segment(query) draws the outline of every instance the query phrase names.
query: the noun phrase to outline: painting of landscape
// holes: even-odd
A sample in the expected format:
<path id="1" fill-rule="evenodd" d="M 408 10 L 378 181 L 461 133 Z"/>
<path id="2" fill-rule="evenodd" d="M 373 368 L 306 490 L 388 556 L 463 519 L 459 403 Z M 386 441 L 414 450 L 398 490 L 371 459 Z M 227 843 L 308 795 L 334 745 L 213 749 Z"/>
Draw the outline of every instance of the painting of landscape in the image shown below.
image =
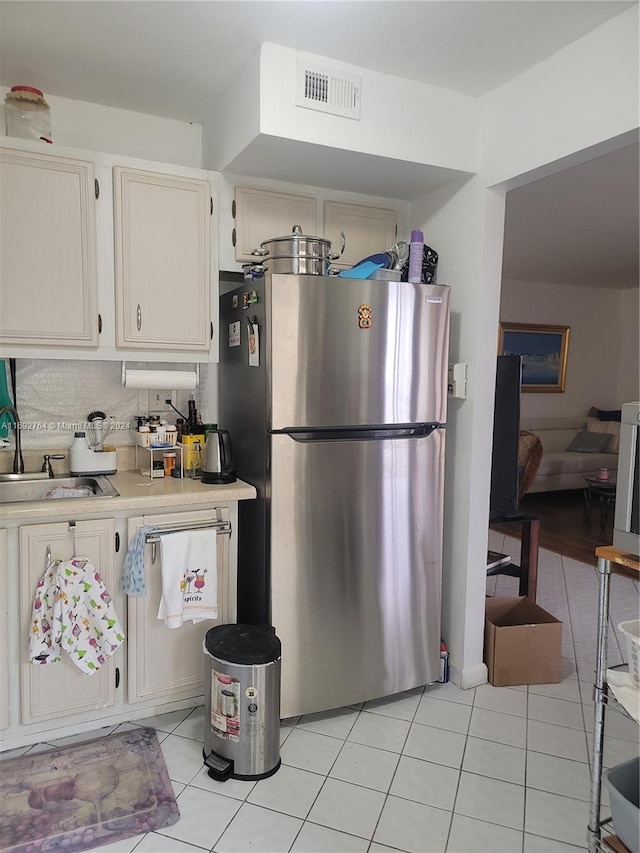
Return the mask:
<path id="1" fill-rule="evenodd" d="M 522 390 L 530 392 L 564 392 L 565 382 L 569 334 L 569 326 L 548 326 L 528 324 L 500 323 L 499 355 L 520 355 L 522 359 Z"/>

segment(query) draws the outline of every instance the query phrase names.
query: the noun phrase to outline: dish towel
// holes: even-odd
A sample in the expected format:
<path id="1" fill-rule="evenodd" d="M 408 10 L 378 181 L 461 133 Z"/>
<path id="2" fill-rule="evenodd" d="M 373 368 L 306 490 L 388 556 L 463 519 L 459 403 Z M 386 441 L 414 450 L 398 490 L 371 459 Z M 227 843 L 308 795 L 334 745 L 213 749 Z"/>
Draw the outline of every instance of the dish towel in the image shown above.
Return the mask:
<path id="1" fill-rule="evenodd" d="M 125 593 L 132 596 L 142 596 L 146 594 L 146 588 L 144 568 L 144 551 L 147 534 L 156 530 L 154 526 L 148 525 L 140 528 L 131 540 L 128 551 L 125 556 L 121 578 L 120 588 Z"/>
<path id="2" fill-rule="evenodd" d="M 162 595 L 157 618 L 164 620 L 168 628 L 177 628 L 187 621 L 197 622 L 209 619 L 217 619 L 218 613 L 217 588 L 217 532 L 213 529 L 184 531 L 163 535 L 161 541 L 162 565 L 161 569 L 162 583 Z"/>
<path id="3" fill-rule="evenodd" d="M 92 563 L 87 558 L 74 558 L 66 561 L 57 560 L 49 566 L 38 583 L 34 599 L 31 628 L 29 638 L 29 658 L 32 663 L 42 665 L 60 661 L 62 649 L 68 653 L 74 664 L 87 674 L 94 674 L 123 642 L 125 635 L 104 582 Z"/>

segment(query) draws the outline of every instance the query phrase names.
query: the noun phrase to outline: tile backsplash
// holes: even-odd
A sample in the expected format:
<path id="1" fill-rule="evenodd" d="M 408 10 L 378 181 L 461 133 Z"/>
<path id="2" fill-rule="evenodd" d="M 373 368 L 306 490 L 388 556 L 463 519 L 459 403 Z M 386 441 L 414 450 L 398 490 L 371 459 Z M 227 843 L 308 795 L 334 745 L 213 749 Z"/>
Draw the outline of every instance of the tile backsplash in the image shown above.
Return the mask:
<path id="1" fill-rule="evenodd" d="M 123 388 L 121 381 L 122 362 L 79 360 L 52 360 L 16 359 L 17 408 L 22 424 L 22 446 L 24 450 L 44 448 L 48 449 L 69 448 L 76 429 L 84 429 L 88 414 L 98 409 L 113 418 L 118 426 L 109 436 L 107 443 L 121 447 L 132 444 L 127 426 L 135 427 L 135 415 L 145 415 L 148 410 L 148 391 Z M 201 394 L 200 389 L 207 389 L 207 365 L 200 365 L 200 387 L 193 392 L 199 410 L 201 397 L 206 400 L 206 393 Z M 178 392 L 176 408 L 186 413 L 189 392 Z M 143 369 L 149 366 L 144 363 L 127 362 L 127 366 Z M 165 416 L 172 423 L 178 415 L 169 408 Z M 166 367 L 175 369 L 175 365 L 167 363 Z M 192 365 L 184 365 L 185 369 L 193 369 Z"/>

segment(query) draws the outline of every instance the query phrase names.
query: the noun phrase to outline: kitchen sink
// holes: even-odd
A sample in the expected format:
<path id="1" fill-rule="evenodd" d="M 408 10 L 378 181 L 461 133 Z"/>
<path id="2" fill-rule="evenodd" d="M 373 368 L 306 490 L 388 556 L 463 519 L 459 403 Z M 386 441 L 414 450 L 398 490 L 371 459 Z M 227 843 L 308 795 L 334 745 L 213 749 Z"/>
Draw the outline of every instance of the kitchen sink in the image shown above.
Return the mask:
<path id="1" fill-rule="evenodd" d="M 118 492 L 104 475 L 89 476 L 49 477 L 44 474 L 38 475 L 0 474 L 0 504 L 39 501 L 58 499 L 66 499 L 119 496 Z"/>

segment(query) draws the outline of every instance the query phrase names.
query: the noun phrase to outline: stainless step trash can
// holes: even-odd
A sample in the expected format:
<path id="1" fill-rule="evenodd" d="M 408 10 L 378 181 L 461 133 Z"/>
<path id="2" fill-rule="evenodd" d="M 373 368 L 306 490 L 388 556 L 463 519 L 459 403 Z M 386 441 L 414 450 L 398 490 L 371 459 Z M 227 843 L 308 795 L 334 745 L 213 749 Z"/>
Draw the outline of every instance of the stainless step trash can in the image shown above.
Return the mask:
<path id="1" fill-rule="evenodd" d="M 252 780 L 264 778 L 274 774 L 280 766 L 279 742 L 280 734 L 280 686 L 281 644 L 272 627 L 265 625 L 223 624 L 207 631 L 203 645 L 205 656 L 205 734 L 203 756 L 210 777 L 222 781 L 230 777 L 239 779 Z"/>

